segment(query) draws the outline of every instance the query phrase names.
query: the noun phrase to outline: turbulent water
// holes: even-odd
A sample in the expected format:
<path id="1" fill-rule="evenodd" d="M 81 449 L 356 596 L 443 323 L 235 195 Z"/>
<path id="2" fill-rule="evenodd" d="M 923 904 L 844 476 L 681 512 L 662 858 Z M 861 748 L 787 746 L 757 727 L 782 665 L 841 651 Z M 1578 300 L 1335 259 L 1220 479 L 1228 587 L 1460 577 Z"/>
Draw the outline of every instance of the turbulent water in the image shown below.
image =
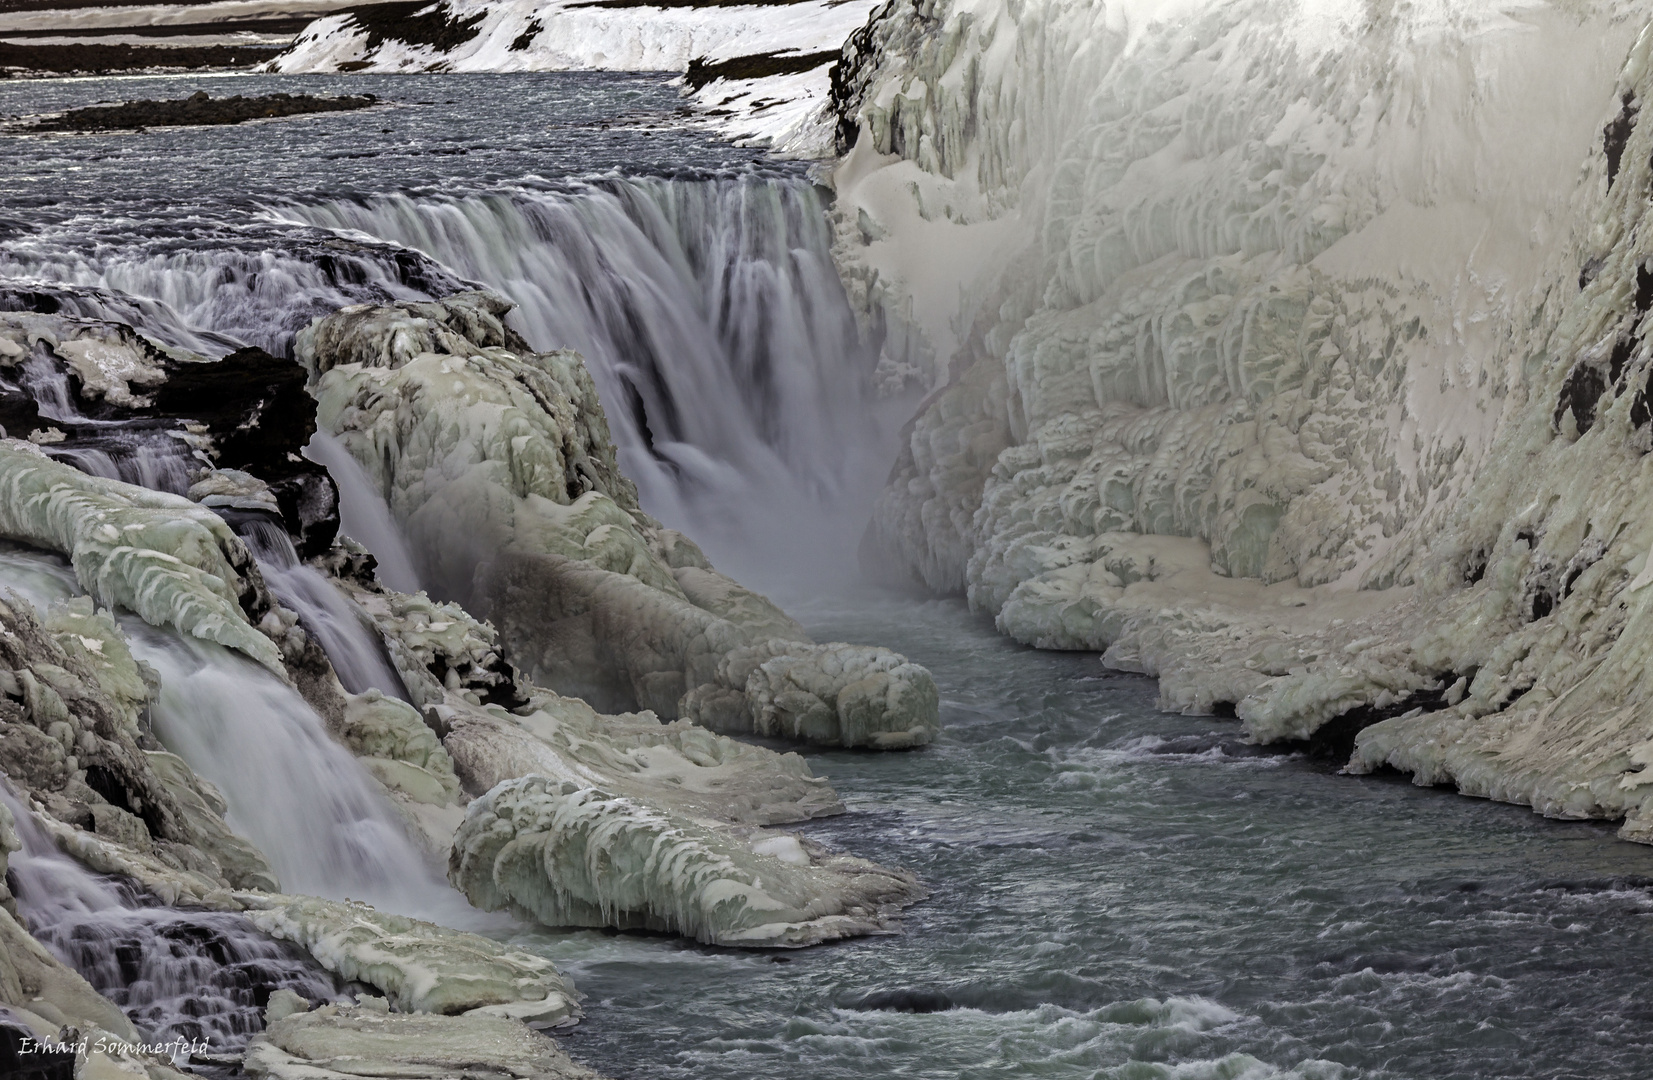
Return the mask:
<path id="1" fill-rule="evenodd" d="M 1240 742 L 1234 722 L 1158 714 L 1150 680 L 1103 671 L 1093 656 L 1033 652 L 1008 642 L 959 604 L 860 597 L 793 607 L 818 636 L 882 641 L 932 668 L 943 691 L 943 739 L 912 755 L 810 754 L 811 766 L 832 778 L 852 813 L 808 828 L 815 837 L 918 872 L 936 894 L 908 914 L 905 934 L 772 957 L 600 934 L 530 935 L 589 995 L 587 1020 L 565 1041 L 569 1051 L 621 1077 L 823 1079 L 860 1077 L 1252 1080 L 1256 1078 L 1633 1077 L 1653 1068 L 1653 1009 L 1641 991 L 1646 921 L 1653 913 L 1653 851 L 1615 840 L 1608 827 L 1547 822 L 1529 811 L 1416 788 L 1401 780 L 1347 778 L 1303 757 L 1262 754 Z"/>
<path id="2" fill-rule="evenodd" d="M 933 668 L 944 695 L 942 740 L 915 754 L 813 754 L 853 812 L 807 828 L 819 840 L 919 872 L 935 895 L 908 913 L 905 934 L 783 954 L 724 951 L 654 936 L 522 931 L 515 940 L 557 958 L 586 994 L 587 1019 L 563 1040 L 570 1053 L 618 1078 L 1053 1077 L 1603 1077 L 1653 1072 L 1653 1006 L 1645 1005 L 1642 920 L 1653 913 L 1653 850 L 1614 841 L 1608 831 L 1381 779 L 1351 780 L 1305 758 L 1254 752 L 1225 721 L 1159 715 L 1147 680 L 1105 673 L 1093 655 L 1035 653 L 1007 643 L 958 604 L 858 595 L 832 602 L 783 596 L 819 637 L 886 644 Z M 864 386 L 870 360 L 827 265 L 821 197 L 804 176 L 680 127 L 674 90 L 652 75 L 238 78 L 213 92 L 369 90 L 400 105 L 237 128 L 5 140 L 13 166 L 0 175 L 0 297 L 133 321 L 157 337 L 215 354 L 247 342 L 282 352 L 309 318 L 346 302 L 427 296 L 482 280 L 520 301 L 516 326 L 537 346 L 586 350 L 645 506 L 709 539 L 714 555 L 808 563 L 846 554 L 856 515 L 837 533 L 798 507 L 855 504 L 886 448 Z M 232 797 L 232 816 L 300 887 L 327 880 L 383 822 L 349 778 L 255 789 L 212 719 L 245 673 L 127 624 L 173 690 L 155 729 Z M 274 586 L 315 625 L 331 625 L 329 648 L 363 687 L 385 676 L 341 609 L 266 546 Z M 5 113 L 22 115 L 110 97 L 182 97 L 200 79 L 63 80 L 6 87 Z M 324 438 L 309 452 L 336 469 L 347 524 L 409 588 L 421 574 L 384 512 Z M 256 702 L 277 752 L 333 768 L 316 720 L 272 685 Z M 0 579 L 41 596 L 68 587 L 36 558 L 0 560 Z M 365 830 L 305 833 L 317 807 Z M 430 881 L 415 864 L 406 888 Z"/>

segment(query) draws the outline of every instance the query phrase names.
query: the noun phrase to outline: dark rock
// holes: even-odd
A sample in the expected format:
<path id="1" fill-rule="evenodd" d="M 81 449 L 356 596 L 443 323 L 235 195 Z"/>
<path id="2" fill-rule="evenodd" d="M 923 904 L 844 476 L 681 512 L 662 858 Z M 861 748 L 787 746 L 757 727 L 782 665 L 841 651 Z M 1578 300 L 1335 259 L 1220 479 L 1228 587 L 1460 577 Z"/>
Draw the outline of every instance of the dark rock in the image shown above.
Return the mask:
<path id="1" fill-rule="evenodd" d="M 0 1023 L 0 1076 L 12 1080 L 74 1080 L 76 1056 L 73 1048 L 42 1048 L 29 1029 L 9 1023 Z"/>
<path id="2" fill-rule="evenodd" d="M 158 69 L 188 70 L 248 67 L 269 61 L 279 52 L 269 46 L 176 46 L 80 43 L 40 45 L 0 42 L 0 68 L 23 73 L 85 74 Z"/>
<path id="3" fill-rule="evenodd" d="M 25 129 L 34 132 L 82 132 L 147 128 L 161 126 L 198 126 L 238 124 L 249 120 L 328 112 L 348 111 L 367 107 L 380 103 L 374 95 L 326 97 L 277 93 L 251 98 L 239 95 L 215 100 L 204 91 L 198 91 L 186 99 L 161 101 L 145 99 L 112 106 L 95 106 L 72 110 L 57 117 L 36 122 Z"/>
<path id="4" fill-rule="evenodd" d="M 807 72 L 836 61 L 839 53 L 825 51 L 805 54 L 772 52 L 738 57 L 721 61 L 709 62 L 701 58 L 691 59 L 685 77 L 687 85 L 696 90 L 717 80 L 752 80 L 787 74 Z"/>
<path id="5" fill-rule="evenodd" d="M 885 1011 L 923 1014 L 946 1011 L 956 1006 L 951 998 L 941 991 L 931 990 L 900 989 L 874 992 L 863 996 L 853 1007 L 860 1010 L 875 1011 Z"/>
<path id="6" fill-rule="evenodd" d="M 1632 131 L 1638 111 L 1638 107 L 1632 95 L 1627 93 L 1622 97 L 1620 113 L 1604 128 L 1603 137 L 1604 141 L 1603 146 L 1607 162 L 1607 177 L 1610 189 L 1619 170 L 1624 148 Z"/>
<path id="7" fill-rule="evenodd" d="M 366 51 L 370 53 L 389 40 L 417 46 L 426 46 L 437 52 L 446 52 L 479 36 L 483 14 L 479 13 L 467 19 L 455 18 L 445 1 L 432 4 L 425 0 L 396 0 L 396 2 L 369 4 L 348 9 L 342 13 L 356 26 L 366 32 Z"/>

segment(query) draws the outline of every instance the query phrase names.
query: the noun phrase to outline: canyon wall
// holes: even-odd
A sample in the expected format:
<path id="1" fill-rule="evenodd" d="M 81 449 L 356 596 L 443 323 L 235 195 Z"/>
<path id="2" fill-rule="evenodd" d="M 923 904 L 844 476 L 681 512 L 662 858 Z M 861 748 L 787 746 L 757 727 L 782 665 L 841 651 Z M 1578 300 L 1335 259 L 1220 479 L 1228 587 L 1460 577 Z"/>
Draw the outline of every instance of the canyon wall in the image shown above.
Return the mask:
<path id="1" fill-rule="evenodd" d="M 1303 740 L 1365 772 L 1385 765 L 1559 816 L 1626 818 L 1625 836 L 1648 836 L 1640 776 L 1653 748 L 1644 660 L 1648 647 L 1649 356 L 1640 329 L 1653 289 L 1640 238 L 1653 144 L 1636 123 L 1647 83 L 1647 5 L 1298 5 L 1256 0 L 1222 3 L 894 2 L 851 39 L 833 81 L 842 159 L 835 173 L 839 263 L 868 328 L 883 335 L 882 380 L 928 389 L 863 546 L 868 568 L 968 598 L 1014 638 L 1040 647 L 1101 650 L 1108 665 L 1159 675 L 1164 708 L 1237 714 L 1257 741 Z"/>

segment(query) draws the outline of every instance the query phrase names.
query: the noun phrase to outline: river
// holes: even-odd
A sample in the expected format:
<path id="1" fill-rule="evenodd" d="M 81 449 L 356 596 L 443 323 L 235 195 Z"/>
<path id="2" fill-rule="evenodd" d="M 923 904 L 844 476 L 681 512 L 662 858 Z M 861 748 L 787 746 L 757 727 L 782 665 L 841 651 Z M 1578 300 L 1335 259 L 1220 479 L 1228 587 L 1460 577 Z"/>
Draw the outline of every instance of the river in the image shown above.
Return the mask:
<path id="1" fill-rule="evenodd" d="M 653 513 L 700 534 L 721 564 L 771 587 L 820 639 L 878 642 L 931 667 L 942 689 L 944 733 L 937 745 L 909 754 L 808 753 L 844 796 L 851 813 L 806 827 L 818 840 L 918 872 L 933 896 L 907 913 L 903 934 L 775 955 L 706 948 L 666 937 L 522 930 L 512 940 L 554 957 L 586 995 L 587 1020 L 560 1040 L 573 1056 L 617 1078 L 1056 1077 L 1067 1078 L 1632 1077 L 1653 1074 L 1653 1007 L 1644 991 L 1643 919 L 1653 914 L 1653 850 L 1617 841 L 1606 826 L 1546 821 L 1525 810 L 1416 788 L 1396 777 L 1344 778 L 1322 762 L 1245 747 L 1233 721 L 1159 714 L 1151 680 L 1103 670 L 1094 655 L 1041 653 L 1014 646 L 961 604 L 819 585 L 783 570 L 799 562 L 845 566 L 892 427 L 864 386 L 871 358 L 854 342 L 843 297 L 825 268 L 824 202 L 801 168 L 722 144 L 684 124 L 674 90 L 656 75 L 583 75 L 109 79 L 7 84 L 4 113 L 18 115 L 105 99 L 279 90 L 372 92 L 399 103 L 373 110 L 227 128 L 40 139 L 6 135 L 9 166 L 0 179 L 0 296 L 133 321 L 159 337 L 211 353 L 254 342 L 280 353 L 309 318 L 346 302 L 439 294 L 471 279 L 501 288 L 524 305 L 517 324 L 538 347 L 575 343 L 590 355 L 629 470 Z M 817 509 L 800 520 L 779 492 Z"/>

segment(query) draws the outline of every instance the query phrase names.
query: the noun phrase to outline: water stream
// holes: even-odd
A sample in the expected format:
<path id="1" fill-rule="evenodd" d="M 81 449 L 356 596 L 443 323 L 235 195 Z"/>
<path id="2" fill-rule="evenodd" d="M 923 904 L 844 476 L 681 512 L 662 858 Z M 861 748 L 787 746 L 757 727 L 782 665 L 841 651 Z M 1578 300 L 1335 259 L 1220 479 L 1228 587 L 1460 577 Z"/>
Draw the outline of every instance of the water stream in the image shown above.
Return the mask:
<path id="1" fill-rule="evenodd" d="M 23 917 L 34 936 L 121 1009 L 149 1042 L 205 1041 L 215 1053 L 234 1053 L 263 1026 L 262 1011 L 274 989 L 287 988 L 314 1002 L 339 998 L 337 981 L 297 946 L 271 939 L 240 916 L 229 913 L 179 910 L 162 906 L 126 884 L 94 874 L 58 851 L 53 841 L 0 776 L 0 800 L 10 810 L 23 848 L 8 859 L 8 877 Z"/>

